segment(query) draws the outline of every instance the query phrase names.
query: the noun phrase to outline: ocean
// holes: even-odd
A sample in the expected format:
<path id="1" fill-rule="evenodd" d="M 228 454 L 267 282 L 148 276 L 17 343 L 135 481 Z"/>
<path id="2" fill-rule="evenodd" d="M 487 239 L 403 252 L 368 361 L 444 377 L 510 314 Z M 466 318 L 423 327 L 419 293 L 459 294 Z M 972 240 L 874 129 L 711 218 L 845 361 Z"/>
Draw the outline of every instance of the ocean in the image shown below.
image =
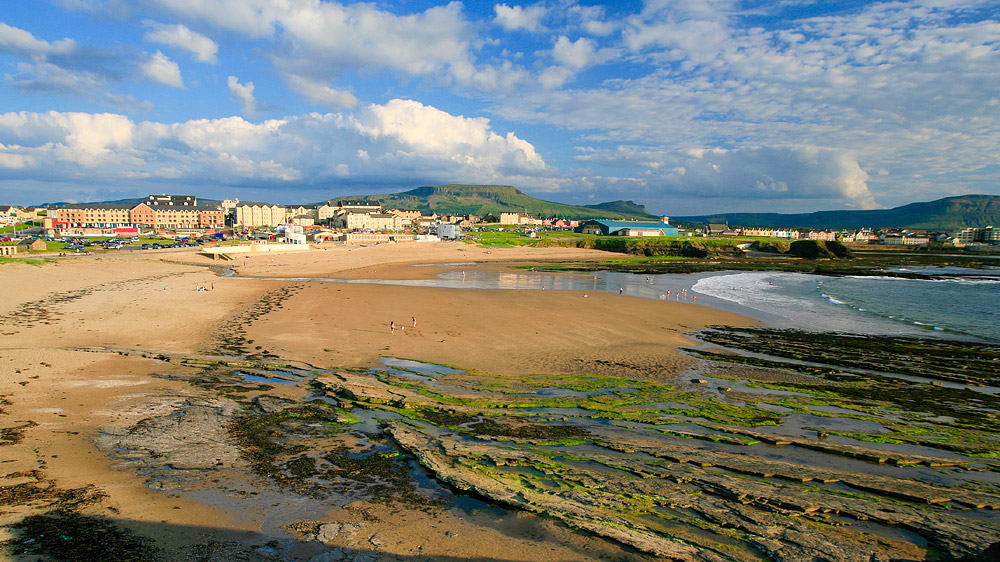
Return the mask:
<path id="1" fill-rule="evenodd" d="M 897 271 L 931 275 L 931 279 L 912 279 L 882 276 L 852 276 L 836 277 L 784 272 L 743 272 L 704 277 L 692 285 L 692 292 L 735 304 L 772 326 L 814 330 L 877 334 L 969 337 L 1000 342 L 1000 268 L 977 270 L 951 267 L 947 268 L 901 268 Z"/>
<path id="2" fill-rule="evenodd" d="M 561 290 L 603 292 L 634 297 L 696 303 L 735 312 L 761 320 L 768 326 L 819 331 L 887 335 L 908 335 L 930 337 L 956 337 L 1000 341 L 1000 267 L 983 269 L 923 267 L 899 268 L 893 271 L 930 276 L 927 280 L 882 276 L 825 276 L 788 272 L 724 272 L 650 275 L 597 271 L 586 273 L 558 273 L 502 270 L 494 266 L 474 263 L 442 264 L 451 268 L 432 279 L 398 280 L 360 279 L 349 280 L 312 278 L 300 280 L 444 287 L 462 289 Z"/>

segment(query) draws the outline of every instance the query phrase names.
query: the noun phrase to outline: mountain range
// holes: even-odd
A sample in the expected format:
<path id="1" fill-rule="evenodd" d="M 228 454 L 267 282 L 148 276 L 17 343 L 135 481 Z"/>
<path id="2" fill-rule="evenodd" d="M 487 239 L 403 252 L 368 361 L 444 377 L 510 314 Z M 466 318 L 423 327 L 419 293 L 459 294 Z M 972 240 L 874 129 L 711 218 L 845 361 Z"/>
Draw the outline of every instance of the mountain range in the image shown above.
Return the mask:
<path id="1" fill-rule="evenodd" d="M 936 230 L 955 230 L 968 227 L 1000 226 L 1000 196 L 982 195 L 964 195 L 927 202 L 914 203 L 890 209 L 870 210 L 844 210 L 794 214 L 764 213 L 726 213 L 691 216 L 671 216 L 671 222 L 677 224 L 727 223 L 735 226 L 789 228 L 836 229 L 883 228 L 906 228 Z M 414 209 L 442 214 L 473 214 L 482 216 L 488 213 L 517 212 L 546 217 L 556 216 L 569 219 L 659 219 L 642 206 L 631 201 L 616 201 L 586 206 L 575 206 L 536 199 L 511 186 L 453 184 L 425 186 L 408 191 L 391 194 L 356 196 L 341 199 L 380 200 L 384 207 Z"/>
<path id="2" fill-rule="evenodd" d="M 793 214 L 765 213 L 724 213 L 688 216 L 671 216 L 671 223 L 682 225 L 699 225 L 707 223 L 726 223 L 733 226 L 755 227 L 833 229 L 884 228 L 906 228 L 949 231 L 970 227 L 1000 226 L 1000 196 L 986 195 L 964 195 L 927 202 L 913 203 L 890 209 L 870 210 L 843 210 Z M 648 212 L 644 206 L 631 201 L 620 200 L 592 205 L 580 206 L 547 201 L 530 196 L 512 186 L 448 184 L 423 186 L 412 190 L 388 194 L 335 197 L 329 201 L 348 200 L 380 201 L 384 208 L 397 208 L 449 214 L 498 215 L 502 212 L 515 212 L 544 217 L 557 217 L 569 219 L 606 219 L 659 220 L 659 216 Z M 139 198 L 105 202 L 110 203 L 138 203 L 146 199 Z M 219 202 L 202 199 L 203 204 L 215 204 Z"/>
<path id="3" fill-rule="evenodd" d="M 557 217 L 569 219 L 614 218 L 641 219 L 651 219 L 655 217 L 642 206 L 630 201 L 617 201 L 588 206 L 579 206 L 546 201 L 529 196 L 513 186 L 499 185 L 476 185 L 450 184 L 425 186 L 411 190 L 392 194 L 362 195 L 339 198 L 372 201 L 380 201 L 384 208 L 412 209 L 441 214 L 470 214 L 481 216 L 491 213 L 497 217 L 502 212 L 515 212 L 544 217 Z"/>
<path id="4" fill-rule="evenodd" d="M 825 211 L 798 214 L 758 213 L 726 213 L 696 216 L 673 217 L 672 221 L 683 223 L 727 223 L 731 225 L 785 228 L 839 229 L 882 228 L 904 228 L 948 231 L 971 227 L 1000 226 L 1000 196 L 982 195 L 965 195 L 939 199 L 934 201 L 913 203 L 890 209 Z"/>

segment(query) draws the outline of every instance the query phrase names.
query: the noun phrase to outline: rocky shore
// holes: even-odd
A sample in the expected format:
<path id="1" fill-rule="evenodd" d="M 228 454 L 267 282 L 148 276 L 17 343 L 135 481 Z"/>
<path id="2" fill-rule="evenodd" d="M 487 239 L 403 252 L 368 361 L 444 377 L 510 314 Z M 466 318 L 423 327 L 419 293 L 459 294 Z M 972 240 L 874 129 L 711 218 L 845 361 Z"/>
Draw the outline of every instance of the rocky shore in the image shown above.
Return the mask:
<path id="1" fill-rule="evenodd" d="M 118 560 L 386 561 L 531 560 L 831 561 L 856 560 L 975 560 L 1000 536 L 1000 464 L 996 439 L 995 346 L 958 342 L 886 340 L 706 326 L 750 321 L 686 304 L 551 291 L 458 291 L 226 279 L 187 263 L 74 264 L 48 272 L 59 290 L 17 282 L 0 312 L 5 347 L 0 350 L 0 451 L 7 453 L 1 495 L 3 552 L 12 559 L 89 560 L 99 551 Z M 272 265 L 254 264 L 261 274 L 324 267 L 316 256 L 287 256 Z M 324 251 L 348 277 L 351 266 L 392 269 L 372 253 L 353 256 Z M 450 248 L 439 261 L 460 261 L 464 248 Z M 178 290 L 214 283 L 217 291 Z M 591 322 L 614 315 L 616 323 Z"/>

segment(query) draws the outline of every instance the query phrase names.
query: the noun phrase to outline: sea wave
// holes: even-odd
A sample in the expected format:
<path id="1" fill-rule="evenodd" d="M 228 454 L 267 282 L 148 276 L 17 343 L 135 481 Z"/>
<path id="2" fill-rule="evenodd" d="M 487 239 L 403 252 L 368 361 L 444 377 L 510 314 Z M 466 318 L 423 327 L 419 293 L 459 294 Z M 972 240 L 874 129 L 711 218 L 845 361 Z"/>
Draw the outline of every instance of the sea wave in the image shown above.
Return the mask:
<path id="1" fill-rule="evenodd" d="M 915 335 L 938 329 L 936 324 L 919 324 L 903 310 L 884 310 L 880 313 L 871 310 L 864 301 L 855 299 L 838 287 L 840 278 L 827 278 L 809 274 L 789 272 L 744 272 L 710 277 L 699 280 L 692 288 L 694 292 L 729 301 L 759 313 L 768 324 L 799 329 L 861 333 L 902 334 Z M 893 277 L 856 276 L 852 278 L 864 281 L 865 293 L 875 290 L 881 279 L 896 281 L 901 279 Z"/>
<path id="2" fill-rule="evenodd" d="M 971 277 L 953 276 L 926 278 L 917 278 L 893 276 L 875 275 L 847 275 L 843 278 L 851 279 L 872 280 L 891 282 L 908 282 L 931 283 L 951 283 L 975 285 L 985 285 L 1000 284 L 1000 278 L 984 276 L 982 277 Z"/>
<path id="3" fill-rule="evenodd" d="M 848 304 L 824 293 L 821 293 L 821 296 L 831 303 L 838 305 L 845 305 Z"/>

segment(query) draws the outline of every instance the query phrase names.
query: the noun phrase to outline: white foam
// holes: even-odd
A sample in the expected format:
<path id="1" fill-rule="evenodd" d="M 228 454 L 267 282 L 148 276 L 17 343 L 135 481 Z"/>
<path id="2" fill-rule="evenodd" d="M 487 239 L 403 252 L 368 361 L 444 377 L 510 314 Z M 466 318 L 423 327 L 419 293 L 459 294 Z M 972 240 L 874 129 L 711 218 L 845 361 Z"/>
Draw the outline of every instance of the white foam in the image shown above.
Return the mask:
<path id="1" fill-rule="evenodd" d="M 696 283 L 691 290 L 701 294 L 729 301 L 780 320 L 772 323 L 779 326 L 811 330 L 835 331 L 864 333 L 897 333 L 907 330 L 895 322 L 889 323 L 861 312 L 847 303 L 833 298 L 819 291 L 823 280 L 813 275 L 788 272 L 747 272 L 703 278 Z"/>

